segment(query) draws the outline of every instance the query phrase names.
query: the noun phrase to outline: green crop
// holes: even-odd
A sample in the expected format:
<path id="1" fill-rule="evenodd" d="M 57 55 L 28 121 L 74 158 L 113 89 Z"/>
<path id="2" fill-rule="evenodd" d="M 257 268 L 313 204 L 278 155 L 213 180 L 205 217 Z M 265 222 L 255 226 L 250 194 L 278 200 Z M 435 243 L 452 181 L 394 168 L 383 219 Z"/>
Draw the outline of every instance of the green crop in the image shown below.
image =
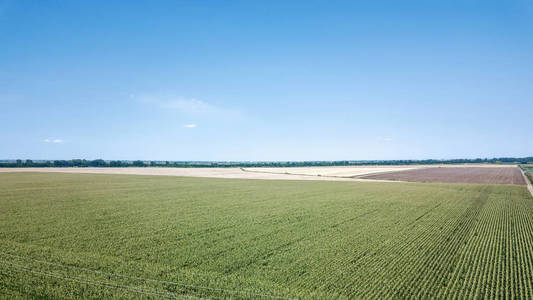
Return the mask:
<path id="1" fill-rule="evenodd" d="M 525 174 L 529 181 L 533 184 L 533 171 L 529 171 L 525 173 Z"/>
<path id="2" fill-rule="evenodd" d="M 385 183 L 243 180 L 153 176 L 32 173 L 0 173 L 0 298 L 71 298 L 90 299 L 113 298 L 208 298 L 257 299 L 290 298 L 313 299 L 350 298 L 533 298 L 533 199 L 524 186 L 499 185 L 416 183 Z"/>

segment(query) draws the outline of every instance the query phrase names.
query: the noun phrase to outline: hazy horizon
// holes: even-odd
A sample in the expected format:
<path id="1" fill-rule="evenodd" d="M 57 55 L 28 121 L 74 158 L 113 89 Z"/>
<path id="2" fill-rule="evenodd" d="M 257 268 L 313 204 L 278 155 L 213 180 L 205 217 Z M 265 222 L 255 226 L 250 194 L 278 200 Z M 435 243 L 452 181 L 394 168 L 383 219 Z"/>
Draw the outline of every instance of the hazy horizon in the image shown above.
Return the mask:
<path id="1" fill-rule="evenodd" d="M 516 159 L 533 158 L 533 156 L 519 157 L 514 157 L 486 157 L 464 158 L 455 158 L 441 159 L 437 158 L 419 159 L 399 159 L 377 160 L 372 159 L 364 160 L 351 159 L 331 160 L 292 160 L 288 161 L 274 160 L 218 160 L 219 161 L 211 160 L 180 160 L 138 159 L 133 160 L 127 159 L 111 159 L 99 158 L 93 159 L 79 158 L 57 159 L 42 159 L 20 158 L 13 158 L 8 159 L 0 158 L 0 161 L 15 161 L 20 160 L 23 162 L 30 160 L 34 162 L 64 160 L 68 161 L 73 160 L 84 160 L 88 161 L 101 159 L 107 162 L 114 161 L 128 161 L 126 162 L 141 161 L 164 162 L 166 161 L 174 163 L 240 163 L 270 163 L 287 162 L 291 163 L 306 162 L 340 162 L 344 161 L 351 162 L 374 162 L 413 161 L 426 161 L 430 160 L 448 162 L 446 161 L 459 160 L 476 160 L 478 159 L 491 161 L 492 160 L 513 158 Z"/>

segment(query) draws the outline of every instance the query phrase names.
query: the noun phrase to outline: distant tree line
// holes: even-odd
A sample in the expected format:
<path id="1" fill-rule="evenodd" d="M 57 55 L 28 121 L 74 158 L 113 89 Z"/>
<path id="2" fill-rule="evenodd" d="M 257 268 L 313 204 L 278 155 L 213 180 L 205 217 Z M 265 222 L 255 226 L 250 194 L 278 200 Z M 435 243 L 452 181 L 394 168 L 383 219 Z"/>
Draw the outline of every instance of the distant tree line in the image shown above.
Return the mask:
<path id="1" fill-rule="evenodd" d="M 0 161 L 0 168 L 50 167 L 154 167 L 202 167 L 206 168 L 215 167 L 295 167 L 318 166 L 353 166 L 376 165 L 384 165 L 439 164 L 489 163 L 502 164 L 516 163 L 521 164 L 533 163 L 533 157 L 516 158 L 510 157 L 504 157 L 502 158 L 453 159 L 447 160 L 437 160 L 433 159 L 423 160 L 377 160 L 355 161 L 351 160 L 335 161 L 297 161 L 275 162 L 206 162 L 184 161 L 143 161 L 139 160 L 131 161 L 115 160 L 107 161 L 102 159 L 90 160 L 81 159 L 34 161 L 30 160 Z"/>

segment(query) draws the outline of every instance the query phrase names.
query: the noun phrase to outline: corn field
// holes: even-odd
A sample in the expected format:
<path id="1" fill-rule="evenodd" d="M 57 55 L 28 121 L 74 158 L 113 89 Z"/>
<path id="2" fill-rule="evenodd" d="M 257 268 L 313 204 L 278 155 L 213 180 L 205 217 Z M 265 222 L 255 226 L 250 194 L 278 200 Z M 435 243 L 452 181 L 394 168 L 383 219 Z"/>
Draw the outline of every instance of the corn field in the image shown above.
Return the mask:
<path id="1" fill-rule="evenodd" d="M 416 183 L 387 183 L 283 181 L 220 179 L 153 176 L 26 173 L 1 173 L 0 181 L 0 298 L 147 299 L 169 298 L 174 299 L 302 299 L 463 298 L 533 298 L 533 199 L 525 187 L 516 185 Z"/>

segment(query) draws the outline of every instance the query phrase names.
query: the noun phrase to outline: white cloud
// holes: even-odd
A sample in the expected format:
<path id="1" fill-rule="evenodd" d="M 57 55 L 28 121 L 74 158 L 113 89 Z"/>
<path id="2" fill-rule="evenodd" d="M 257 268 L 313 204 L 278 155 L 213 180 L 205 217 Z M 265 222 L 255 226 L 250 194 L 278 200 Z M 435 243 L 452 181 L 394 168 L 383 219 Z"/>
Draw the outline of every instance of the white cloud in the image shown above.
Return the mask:
<path id="1" fill-rule="evenodd" d="M 204 113 L 215 112 L 217 109 L 213 106 L 207 103 L 200 100 L 192 99 L 175 99 L 177 100 L 172 100 L 159 103 L 159 106 L 162 108 L 176 109 L 177 110 L 188 113 Z"/>
<path id="2" fill-rule="evenodd" d="M 174 110 L 178 111 L 182 113 L 200 115 L 234 115 L 239 113 L 237 111 L 219 107 L 198 99 L 192 98 L 168 97 L 144 96 L 138 96 L 131 93 L 130 98 L 136 99 L 140 102 L 155 105 L 162 109 Z"/>
<path id="3" fill-rule="evenodd" d="M 43 142 L 48 143 L 61 143 L 64 141 L 61 139 L 51 139 L 47 138 L 43 140 Z"/>
<path id="4" fill-rule="evenodd" d="M 183 126 L 185 127 L 183 128 L 195 128 L 198 126 L 195 124 L 188 124 Z"/>
<path id="5" fill-rule="evenodd" d="M 382 141 L 386 141 L 388 142 L 393 140 L 393 139 L 389 137 L 384 137 L 381 136 L 377 137 L 377 140 Z"/>

